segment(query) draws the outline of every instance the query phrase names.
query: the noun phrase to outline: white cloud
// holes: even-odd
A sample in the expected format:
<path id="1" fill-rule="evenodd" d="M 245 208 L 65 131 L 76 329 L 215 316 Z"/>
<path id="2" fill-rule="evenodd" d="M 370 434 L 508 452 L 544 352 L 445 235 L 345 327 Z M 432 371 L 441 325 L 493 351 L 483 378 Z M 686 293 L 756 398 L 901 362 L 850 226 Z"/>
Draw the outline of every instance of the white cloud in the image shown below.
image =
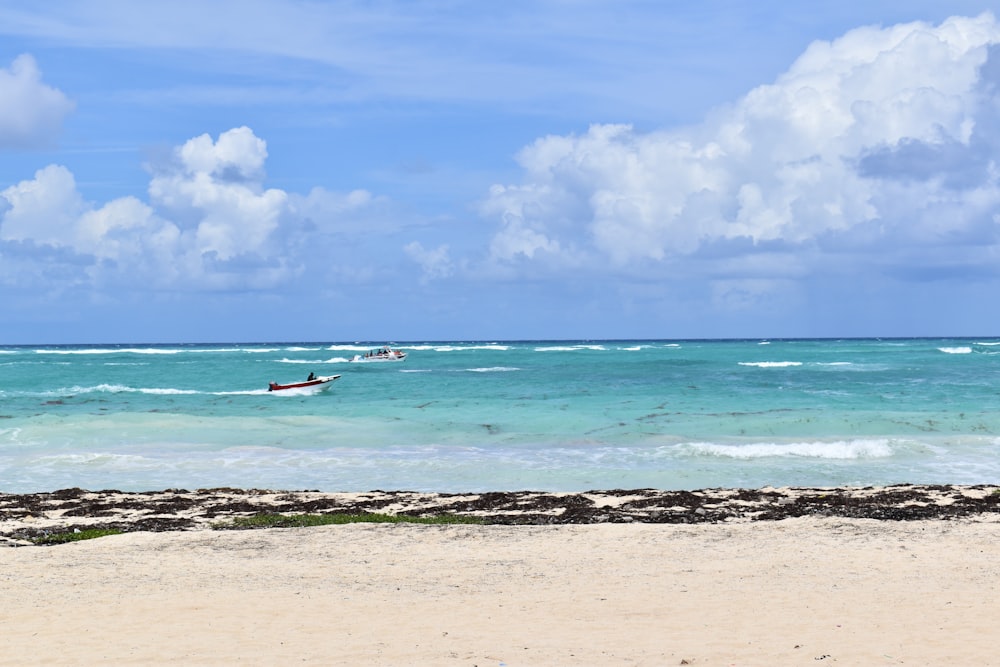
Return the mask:
<path id="1" fill-rule="evenodd" d="M 72 247 L 74 240 L 73 228 L 76 220 L 85 210 L 86 206 L 77 190 L 73 174 L 61 165 L 50 165 L 36 172 L 33 180 L 22 181 L 3 190 L 0 195 L 7 203 L 7 209 L 0 223 L 0 239 L 10 241 L 32 241 L 36 243 Z"/>
<path id="2" fill-rule="evenodd" d="M 433 279 L 450 277 L 454 269 L 453 263 L 449 256 L 449 245 L 442 245 L 433 249 L 426 249 L 418 242 L 413 241 L 405 246 L 404 250 L 409 257 L 421 266 L 423 273 L 423 281 L 426 282 Z"/>
<path id="3" fill-rule="evenodd" d="M 8 69 L 0 68 L 0 148 L 21 148 L 47 144 L 59 130 L 64 117 L 73 110 L 74 104 L 60 91 L 41 82 L 41 74 L 34 59 L 28 54 L 16 57 Z"/>
<path id="4" fill-rule="evenodd" d="M 148 253 L 161 258 L 173 255 L 179 247 L 180 232 L 175 225 L 157 217 L 149 206 L 134 197 L 124 197 L 111 201 L 99 209 L 86 211 L 76 222 L 75 247 L 78 251 L 92 254 L 97 258 L 124 262 L 141 260 Z"/>
<path id="5" fill-rule="evenodd" d="M 227 260 L 245 253 L 267 253 L 266 245 L 270 235 L 277 227 L 287 200 L 287 193 L 277 189 L 263 189 L 263 167 L 267 154 L 265 142 L 255 136 L 248 127 L 240 127 L 222 133 L 214 143 L 207 134 L 191 139 L 175 151 L 177 163 L 154 175 L 148 187 L 152 203 L 165 209 L 193 213 L 198 221 L 194 233 L 197 251 L 204 254 L 212 253 L 220 259 Z"/>
<path id="6" fill-rule="evenodd" d="M 1000 65 L 1000 26 L 990 13 L 974 18 L 954 17 L 937 26 L 920 23 L 856 29 L 831 42 L 816 42 L 773 84 L 760 86 L 729 107 L 717 110 L 700 126 L 674 131 L 641 133 L 626 125 L 594 125 L 581 135 L 543 137 L 519 152 L 523 183 L 493 187 L 481 211 L 500 224 L 491 244 L 492 261 L 551 261 L 552 257 L 587 254 L 595 261 L 623 268 L 638 262 L 661 262 L 710 252 L 756 253 L 780 245 L 814 249 L 842 245 L 868 250 L 877 259 L 885 246 L 903 243 L 941 243 L 942 238 L 963 237 L 996 225 L 992 217 L 1000 201 L 1000 186 L 993 158 L 1000 143 L 996 138 L 997 83 L 987 76 Z"/>
<path id="7" fill-rule="evenodd" d="M 184 172 L 190 175 L 204 174 L 219 178 L 228 179 L 238 178 L 242 180 L 258 182 L 263 179 L 263 167 L 267 157 L 266 142 L 256 137 L 250 128 L 244 126 L 223 132 L 215 143 L 207 133 L 188 141 L 177 150 Z"/>
<path id="8" fill-rule="evenodd" d="M 382 229 L 365 218 L 358 219 L 353 216 L 361 211 L 365 211 L 382 206 L 386 202 L 365 190 L 354 190 L 347 193 L 333 192 L 320 187 L 313 187 L 307 195 L 290 194 L 288 205 L 295 217 L 315 229 L 360 234 L 374 231 L 378 232 Z"/>
<path id="9" fill-rule="evenodd" d="M 61 252 L 61 256 L 69 259 L 90 257 L 91 276 L 96 278 L 102 270 L 101 262 L 110 262 L 113 272 L 126 274 L 124 280 L 141 280 L 158 283 L 171 273 L 181 248 L 179 230 L 171 223 L 157 217 L 149 206 L 132 197 L 116 199 L 99 208 L 94 208 L 83 200 L 77 189 L 74 176 L 63 166 L 51 165 L 36 172 L 34 179 L 23 181 L 0 192 L 0 201 L 6 202 L 5 210 L 0 219 L 0 240 L 29 244 L 37 248 L 47 247 Z M 75 264 L 81 264 L 80 259 L 72 259 Z"/>
<path id="10" fill-rule="evenodd" d="M 266 143 L 243 126 L 224 132 L 215 141 L 203 134 L 175 149 L 171 164 L 152 167 L 149 204 L 129 195 L 98 206 L 83 200 L 72 173 L 65 166 L 51 165 L 37 171 L 34 177 L 0 191 L 0 241 L 8 242 L 6 260 L 13 260 L 17 248 L 51 248 L 62 259 L 87 268 L 90 280 L 194 289 L 267 288 L 299 275 L 308 261 L 318 255 L 328 264 L 327 237 L 347 214 L 365 210 L 376 199 L 363 190 L 341 195 L 316 187 L 305 197 L 263 187 Z"/>

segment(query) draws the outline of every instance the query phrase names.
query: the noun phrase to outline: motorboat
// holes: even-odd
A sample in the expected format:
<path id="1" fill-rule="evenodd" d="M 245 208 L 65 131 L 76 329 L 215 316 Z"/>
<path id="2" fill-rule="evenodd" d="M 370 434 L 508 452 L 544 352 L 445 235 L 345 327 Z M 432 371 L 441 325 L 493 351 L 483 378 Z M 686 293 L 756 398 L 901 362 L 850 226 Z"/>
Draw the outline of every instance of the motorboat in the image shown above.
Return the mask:
<path id="1" fill-rule="evenodd" d="M 275 382 L 270 382 L 268 391 L 280 391 L 294 389 L 300 389 L 316 387 L 326 388 L 334 381 L 341 377 L 340 375 L 326 376 L 314 376 L 310 373 L 310 378 L 305 381 L 286 384 L 279 384 Z"/>
<path id="2" fill-rule="evenodd" d="M 351 362 L 363 363 L 376 362 L 399 362 L 404 361 L 407 355 L 401 350 L 389 348 L 387 345 L 379 348 L 371 350 L 362 355 L 356 355 Z"/>

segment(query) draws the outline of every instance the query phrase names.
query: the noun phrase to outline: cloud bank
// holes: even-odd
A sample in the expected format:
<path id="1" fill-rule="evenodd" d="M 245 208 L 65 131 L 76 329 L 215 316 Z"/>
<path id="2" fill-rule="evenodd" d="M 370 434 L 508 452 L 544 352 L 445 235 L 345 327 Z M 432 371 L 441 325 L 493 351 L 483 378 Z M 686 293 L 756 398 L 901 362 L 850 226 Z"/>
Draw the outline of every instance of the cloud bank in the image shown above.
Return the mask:
<path id="1" fill-rule="evenodd" d="M 300 236 L 307 227 L 312 251 L 324 245 L 324 230 L 309 217 L 324 214 L 335 219 L 368 206 L 373 200 L 367 192 L 358 191 L 343 195 L 315 187 L 307 196 L 264 187 L 267 144 L 245 126 L 223 132 L 214 141 L 208 134 L 196 137 L 175 148 L 169 160 L 148 167 L 151 173 L 147 202 L 131 195 L 97 206 L 83 200 L 73 174 L 62 165 L 48 165 L 32 177 L 0 191 L 0 257 L 58 256 L 68 265 L 63 274 L 77 284 L 129 285 L 138 283 L 151 288 L 180 288 L 188 290 L 269 289 L 289 282 L 304 270 L 305 255 L 299 255 Z M 31 283 L 31 272 L 6 262 L 8 282 Z"/>
<path id="2" fill-rule="evenodd" d="M 884 28 L 860 27 L 831 42 L 815 42 L 774 83 L 756 88 L 730 106 L 717 110 L 698 127 L 640 133 L 628 125 L 593 125 L 584 134 L 542 137 L 518 153 L 523 182 L 494 186 L 480 209 L 500 225 L 489 246 L 490 261 L 496 266 L 601 266 L 624 273 L 696 258 L 713 262 L 715 278 L 730 280 L 734 273 L 751 280 L 787 276 L 791 254 L 797 266 L 811 256 L 851 255 L 852 261 L 900 271 L 920 255 L 922 266 L 964 266 L 996 275 L 1000 229 L 997 218 L 1000 189 L 996 164 L 1000 73 L 1000 27 L 991 14 L 974 18 L 954 17 L 937 26 L 917 22 Z"/>

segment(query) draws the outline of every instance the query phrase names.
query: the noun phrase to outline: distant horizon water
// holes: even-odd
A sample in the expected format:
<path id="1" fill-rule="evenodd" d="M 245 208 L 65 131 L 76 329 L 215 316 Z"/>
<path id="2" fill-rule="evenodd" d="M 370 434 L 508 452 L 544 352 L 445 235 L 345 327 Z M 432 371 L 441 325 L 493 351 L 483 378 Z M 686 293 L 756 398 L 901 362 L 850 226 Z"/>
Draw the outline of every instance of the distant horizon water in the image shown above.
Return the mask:
<path id="1" fill-rule="evenodd" d="M 914 483 L 996 484 L 1000 473 L 1000 337 L 798 338 L 431 341 L 390 343 L 409 353 L 401 363 L 357 364 L 352 357 L 388 342 L 140 343 L 0 346 L 0 492 L 27 493 L 74 487 L 131 491 L 225 487 L 336 491 L 399 490 L 446 492 L 505 490 L 576 491 L 621 488 L 693 489 L 714 487 L 857 486 Z M 310 373 L 342 376 L 325 391 L 267 392 L 268 382 L 302 381 Z"/>

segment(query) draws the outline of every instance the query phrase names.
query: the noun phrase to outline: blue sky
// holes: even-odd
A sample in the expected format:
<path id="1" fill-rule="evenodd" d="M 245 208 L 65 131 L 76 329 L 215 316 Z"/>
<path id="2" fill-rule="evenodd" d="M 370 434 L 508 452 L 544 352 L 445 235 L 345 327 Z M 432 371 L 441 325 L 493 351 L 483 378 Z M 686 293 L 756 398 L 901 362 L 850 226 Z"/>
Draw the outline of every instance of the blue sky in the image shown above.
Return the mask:
<path id="1" fill-rule="evenodd" d="M 376 2 L 22 2 L 0 4 L 0 344 L 39 343 L 983 335 L 1000 334 L 1000 2 L 676 2 L 583 0 Z"/>

